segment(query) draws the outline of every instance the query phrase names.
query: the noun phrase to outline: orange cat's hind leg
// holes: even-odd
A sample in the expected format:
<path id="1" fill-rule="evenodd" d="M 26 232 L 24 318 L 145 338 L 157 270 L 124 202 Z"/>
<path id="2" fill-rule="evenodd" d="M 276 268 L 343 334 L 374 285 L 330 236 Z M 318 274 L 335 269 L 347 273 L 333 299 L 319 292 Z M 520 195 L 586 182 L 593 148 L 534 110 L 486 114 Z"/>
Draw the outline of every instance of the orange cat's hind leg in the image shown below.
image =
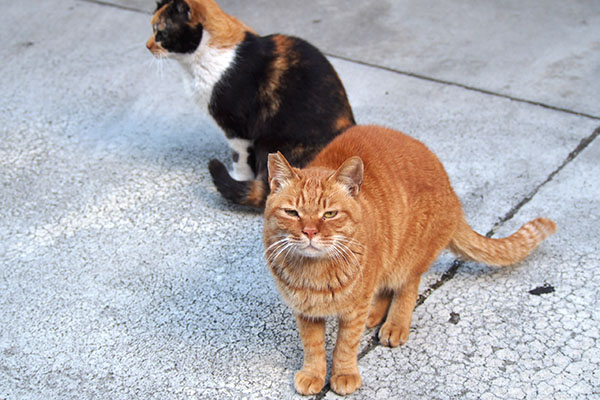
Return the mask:
<path id="1" fill-rule="evenodd" d="M 374 299 L 370 309 L 369 314 L 367 321 L 367 326 L 369 329 L 378 326 L 383 320 L 387 313 L 394 294 L 384 292 L 376 295 Z"/>
<path id="2" fill-rule="evenodd" d="M 408 338 L 412 315 L 418 294 L 418 289 L 420 280 L 420 276 L 409 280 L 400 290 L 396 292 L 394 296 L 388 312 L 386 320 L 380 329 L 378 336 L 381 343 L 386 346 L 391 347 L 396 347 L 405 343 Z"/>

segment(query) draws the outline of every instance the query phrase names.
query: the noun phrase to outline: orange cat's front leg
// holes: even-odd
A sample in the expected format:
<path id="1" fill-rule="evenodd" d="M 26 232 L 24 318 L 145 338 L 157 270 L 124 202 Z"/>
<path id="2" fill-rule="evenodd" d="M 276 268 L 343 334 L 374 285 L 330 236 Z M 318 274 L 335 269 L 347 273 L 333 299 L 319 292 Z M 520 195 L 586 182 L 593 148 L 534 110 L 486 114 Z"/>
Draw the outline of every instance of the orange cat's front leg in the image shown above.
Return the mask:
<path id="1" fill-rule="evenodd" d="M 303 344 L 304 352 L 304 361 L 303 368 L 297 372 L 294 378 L 294 384 L 295 388 L 300 394 L 307 395 L 319 393 L 324 386 L 326 373 L 325 334 L 325 320 L 321 319 L 315 319 L 300 315 L 296 315 L 298 330 Z"/>
<path id="2" fill-rule="evenodd" d="M 339 331 L 333 356 L 332 373 L 330 384 L 332 390 L 341 395 L 344 395 L 352 393 L 361 387 L 362 381 L 358 368 L 357 361 L 357 355 L 361 337 L 364 330 L 368 314 L 368 306 L 355 311 L 348 315 L 341 315 L 339 321 Z"/>

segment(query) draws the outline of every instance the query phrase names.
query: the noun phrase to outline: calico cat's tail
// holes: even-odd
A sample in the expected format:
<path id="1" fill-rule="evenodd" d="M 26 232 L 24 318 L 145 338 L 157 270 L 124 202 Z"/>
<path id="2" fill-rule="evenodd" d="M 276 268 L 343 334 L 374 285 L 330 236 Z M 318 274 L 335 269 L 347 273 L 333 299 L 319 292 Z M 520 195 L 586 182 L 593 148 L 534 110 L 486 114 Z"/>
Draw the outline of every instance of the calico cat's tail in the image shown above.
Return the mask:
<path id="1" fill-rule="evenodd" d="M 266 198 L 269 192 L 268 186 L 266 181 L 261 179 L 257 179 L 246 181 L 238 181 L 232 178 L 224 165 L 216 159 L 212 159 L 209 164 L 209 170 L 215 185 L 223 197 L 237 204 L 246 205 L 263 208 L 265 204 Z"/>
<path id="2" fill-rule="evenodd" d="M 466 221 L 463 216 L 451 241 L 449 247 L 454 253 L 467 259 L 488 264 L 498 266 L 506 266 L 514 264 L 522 260 L 534 250 L 544 239 L 553 234 L 556 230 L 556 225 L 552 220 L 544 218 L 540 218 L 530 221 L 525 224 L 515 233 L 505 238 L 497 239 L 485 237 L 472 230 Z"/>

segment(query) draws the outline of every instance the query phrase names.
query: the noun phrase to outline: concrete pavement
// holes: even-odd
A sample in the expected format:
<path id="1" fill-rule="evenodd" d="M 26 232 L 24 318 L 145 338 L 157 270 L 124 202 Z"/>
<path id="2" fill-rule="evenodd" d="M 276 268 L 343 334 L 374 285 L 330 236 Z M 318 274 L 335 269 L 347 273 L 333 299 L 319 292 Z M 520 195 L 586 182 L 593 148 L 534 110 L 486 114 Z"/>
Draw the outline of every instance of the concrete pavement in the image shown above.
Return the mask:
<path id="1" fill-rule="evenodd" d="M 214 189 L 206 165 L 212 157 L 227 159 L 230 152 L 219 130 L 185 93 L 175 64 L 155 62 L 145 48 L 153 1 L 24 0 L 3 6 L 0 89 L 0 399 L 177 399 L 298 398 L 292 387 L 293 372 L 302 364 L 302 351 L 292 315 L 280 299 L 265 264 L 261 240 L 262 218 L 257 212 L 225 203 Z M 600 217 L 600 149 L 597 138 L 600 123 L 600 9 L 595 1 L 563 3 L 552 0 L 542 6 L 513 1 L 495 4 L 451 1 L 432 4 L 414 1 L 342 2 L 330 1 L 279 2 L 222 0 L 222 7 L 262 33 L 283 32 L 305 37 L 327 53 L 345 83 L 358 122 L 383 124 L 406 132 L 425 142 L 443 161 L 474 229 L 505 236 L 538 215 L 555 219 L 559 231 L 524 262 L 511 269 L 494 269 L 471 263 L 455 264 L 452 256 L 444 253 L 423 279 L 408 344 L 392 350 L 376 345 L 373 331 L 366 331 L 361 346 L 362 389 L 349 398 L 519 399 L 524 398 L 586 399 L 600 396 L 598 225 Z M 335 323 L 328 328 L 329 355 L 334 342 Z M 316 398 L 338 398 L 327 389 Z M 529 292 L 540 287 L 549 292 L 538 295 Z"/>

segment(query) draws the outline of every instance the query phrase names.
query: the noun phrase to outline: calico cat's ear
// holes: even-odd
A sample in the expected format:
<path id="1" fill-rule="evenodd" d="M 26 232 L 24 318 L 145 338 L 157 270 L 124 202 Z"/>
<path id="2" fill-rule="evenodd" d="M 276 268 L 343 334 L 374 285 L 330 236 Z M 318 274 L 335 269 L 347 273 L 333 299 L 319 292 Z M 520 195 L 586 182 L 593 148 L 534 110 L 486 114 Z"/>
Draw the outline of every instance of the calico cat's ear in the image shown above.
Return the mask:
<path id="1" fill-rule="evenodd" d="M 288 183 L 291 179 L 298 178 L 297 174 L 292 167 L 281 153 L 277 152 L 278 153 L 272 153 L 268 155 L 268 176 L 270 188 L 273 193 L 284 185 Z"/>
<path id="2" fill-rule="evenodd" d="M 157 11 L 170 2 L 172 0 L 159 0 L 157 1 L 156 2 L 156 8 L 155 12 Z"/>
<path id="3" fill-rule="evenodd" d="M 351 196 L 356 196 L 360 191 L 363 179 L 364 171 L 364 165 L 362 159 L 359 157 L 355 156 L 346 160 L 335 172 L 330 178 L 330 179 L 342 184 Z"/>
<path id="4" fill-rule="evenodd" d="M 191 16 L 191 11 L 189 5 L 183 0 L 158 0 L 157 3 L 155 12 L 159 10 L 167 4 L 172 3 L 174 10 L 175 15 L 181 16 L 185 16 L 185 18 L 189 20 Z"/>
<path id="5" fill-rule="evenodd" d="M 191 18 L 191 11 L 189 5 L 183 0 L 174 0 L 174 4 L 176 8 L 177 14 L 183 16 L 188 20 Z"/>
<path id="6" fill-rule="evenodd" d="M 191 16 L 191 10 L 189 4 L 184 0 L 158 0 L 155 12 L 159 10 L 166 5 L 171 4 L 170 9 L 169 15 L 172 17 L 176 16 L 185 18 L 185 19 L 189 20 Z"/>

